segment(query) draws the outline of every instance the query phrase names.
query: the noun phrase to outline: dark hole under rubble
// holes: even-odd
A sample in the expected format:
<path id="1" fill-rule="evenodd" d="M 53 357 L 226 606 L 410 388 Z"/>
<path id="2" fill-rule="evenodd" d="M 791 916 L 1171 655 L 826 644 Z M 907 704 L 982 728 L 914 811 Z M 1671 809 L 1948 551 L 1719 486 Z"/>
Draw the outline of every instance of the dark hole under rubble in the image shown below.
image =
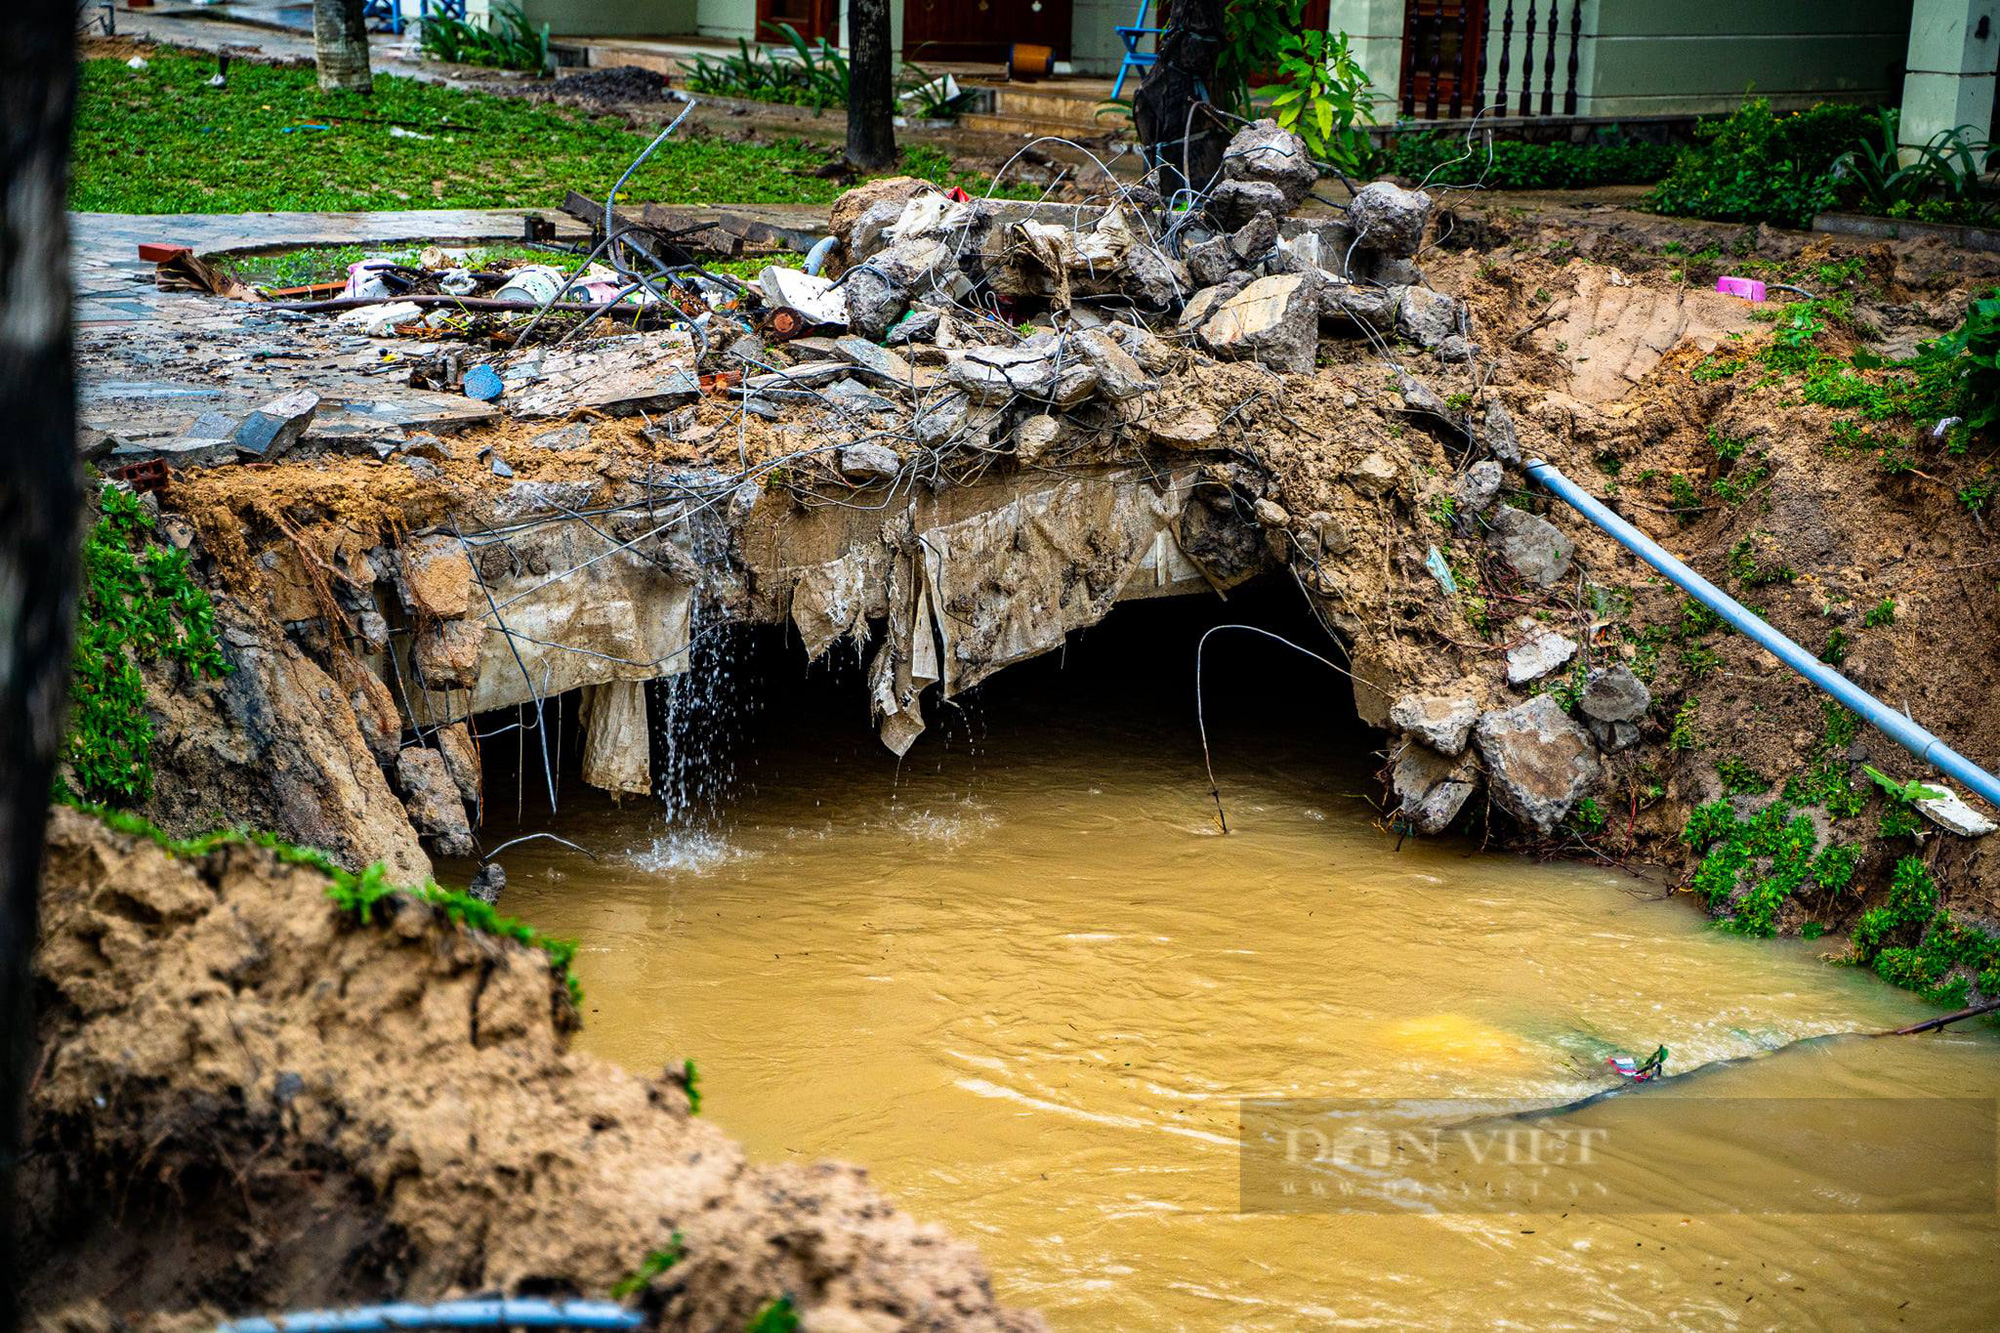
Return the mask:
<path id="1" fill-rule="evenodd" d="M 934 686 L 926 695 L 931 728 L 901 761 L 881 745 L 870 722 L 861 656 L 845 642 L 810 664 L 790 627 L 726 625 L 698 634 L 690 672 L 649 685 L 655 795 L 662 818 L 681 824 L 726 823 L 732 803 L 755 794 L 760 778 L 825 767 L 828 780 L 874 783 L 889 791 L 903 773 L 968 757 L 975 773 L 986 741 L 998 731 L 1028 729 L 1053 744 L 1107 747 L 1107 737 L 1172 753 L 1183 766 L 1188 791 L 1207 789 L 1194 694 L 1196 650 L 1205 632 L 1220 625 L 1252 625 L 1344 665 L 1344 652 L 1316 620 L 1289 573 L 1257 577 L 1223 597 L 1200 595 L 1121 603 L 1099 625 L 1071 634 L 1062 649 L 1014 665 L 941 705 Z M 1225 631 L 1209 638 L 1203 670 L 1208 735 L 1226 801 L 1229 773 L 1257 767 L 1271 747 L 1322 752 L 1342 773 L 1374 769 L 1382 734 L 1359 721 L 1346 677 L 1264 636 Z M 533 707 L 489 713 L 476 718 L 487 794 L 479 838 L 487 848 L 536 830 L 562 833 L 565 813 L 606 808 L 611 799 L 578 776 L 584 738 L 577 692 L 545 705 L 559 808 L 551 818 Z"/>

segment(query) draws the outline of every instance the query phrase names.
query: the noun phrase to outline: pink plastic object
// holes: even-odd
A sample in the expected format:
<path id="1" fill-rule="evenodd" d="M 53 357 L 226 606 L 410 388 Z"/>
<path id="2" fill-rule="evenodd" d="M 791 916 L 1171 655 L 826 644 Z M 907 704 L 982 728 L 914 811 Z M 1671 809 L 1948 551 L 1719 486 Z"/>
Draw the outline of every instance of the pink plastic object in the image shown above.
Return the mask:
<path id="1" fill-rule="evenodd" d="M 1716 280 L 1716 290 L 1721 293 L 1738 296 L 1750 302 L 1764 302 L 1766 298 L 1766 287 L 1762 281 L 1730 276 L 1722 276 Z"/>

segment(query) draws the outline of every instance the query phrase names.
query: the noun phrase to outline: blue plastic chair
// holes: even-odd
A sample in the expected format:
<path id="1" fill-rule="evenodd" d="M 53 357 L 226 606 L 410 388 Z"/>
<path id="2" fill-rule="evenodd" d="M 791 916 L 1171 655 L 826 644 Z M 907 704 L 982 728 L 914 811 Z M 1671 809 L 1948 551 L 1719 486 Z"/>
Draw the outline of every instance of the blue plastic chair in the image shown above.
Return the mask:
<path id="1" fill-rule="evenodd" d="M 1157 61 L 1157 52 L 1141 52 L 1138 48 L 1140 42 L 1149 36 L 1156 39 L 1164 32 L 1163 28 L 1146 26 L 1151 0 L 1141 0 L 1134 25 L 1115 27 L 1114 31 L 1119 35 L 1125 50 L 1113 91 L 1112 101 L 1121 97 L 1123 85 L 1131 71 L 1151 68 Z"/>
<path id="2" fill-rule="evenodd" d="M 400 0 L 365 0 L 362 9 L 364 21 L 372 26 L 373 31 L 384 31 L 401 35 L 403 28 Z"/>
<path id="3" fill-rule="evenodd" d="M 466 0 L 422 0 L 421 11 L 423 17 L 429 18 L 435 9 L 437 16 L 462 21 L 466 20 Z"/>

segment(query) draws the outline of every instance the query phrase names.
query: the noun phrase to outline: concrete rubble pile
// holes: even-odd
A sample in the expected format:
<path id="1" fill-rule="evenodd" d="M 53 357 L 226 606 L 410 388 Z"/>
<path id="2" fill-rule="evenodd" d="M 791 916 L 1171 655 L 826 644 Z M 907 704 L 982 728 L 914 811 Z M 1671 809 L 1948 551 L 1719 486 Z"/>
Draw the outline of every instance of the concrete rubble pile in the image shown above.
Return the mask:
<path id="1" fill-rule="evenodd" d="M 512 343 L 440 344 L 438 322 L 354 321 L 399 349 L 416 387 L 478 398 L 503 419 L 551 423 L 526 441 L 529 451 L 588 452 L 593 419 L 643 416 L 648 437 L 702 452 L 711 462 L 674 479 L 619 482 L 609 502 L 586 486 L 517 480 L 501 450 L 481 450 L 502 490 L 464 531 L 413 536 L 367 556 L 374 578 L 338 591 L 362 629 L 363 731 L 431 847 L 467 851 L 480 778 L 469 725 L 476 716 L 585 690 L 585 779 L 619 794 L 649 790 L 645 684 L 686 670 L 696 620 L 791 621 L 815 658 L 847 642 L 860 654 L 881 739 L 900 754 L 923 732 L 925 690 L 949 696 L 1099 620 L 1119 598 L 1230 586 L 1287 562 L 1317 591 L 1354 545 L 1349 523 L 1328 512 L 1290 513 L 1257 453 L 1334 342 L 1386 363 L 1377 393 L 1390 410 L 1471 448 L 1460 473 L 1445 480 L 1459 522 L 1528 588 L 1549 588 L 1571 573 L 1573 543 L 1548 520 L 1498 501 L 1521 447 L 1496 395 L 1463 408 L 1427 385 L 1418 370 L 1462 368 L 1480 355 L 1466 308 L 1428 285 L 1416 263 L 1433 228 L 1431 197 L 1385 181 L 1362 186 L 1343 212 L 1297 213 L 1318 180 L 1302 142 L 1268 121 L 1237 134 L 1218 183 L 1194 208 L 1166 210 L 1145 188 L 1123 189 L 1102 207 L 970 198 L 909 177 L 874 181 L 840 198 L 808 270 L 774 263 L 749 282 L 662 271 L 673 290 L 662 328 L 636 331 L 595 314 L 538 343 L 522 332 L 540 316 L 505 311 Z M 1408 690 L 1414 671 L 1399 671 L 1376 722 L 1396 733 L 1388 776 L 1404 827 L 1441 832 L 1482 786 L 1521 825 L 1546 835 L 1597 781 L 1601 756 L 1633 745 L 1645 687 L 1597 666 L 1577 708 L 1565 709 L 1544 683 L 1589 659 L 1588 633 L 1527 621 L 1508 652 L 1443 690 Z M 200 421 L 146 455 L 176 468 L 337 452 L 304 393 L 237 420 Z M 1414 471 L 1375 446 L 1339 464 L 1342 493 L 1396 542 L 1392 516 L 1420 513 Z M 740 444 L 752 420 L 783 434 L 790 452 L 753 463 Z M 423 434 L 374 450 L 386 465 L 426 466 Z M 1353 652 L 1367 628 L 1334 598 L 1326 616 Z M 1290 444 L 1344 459 L 1339 430 Z"/>

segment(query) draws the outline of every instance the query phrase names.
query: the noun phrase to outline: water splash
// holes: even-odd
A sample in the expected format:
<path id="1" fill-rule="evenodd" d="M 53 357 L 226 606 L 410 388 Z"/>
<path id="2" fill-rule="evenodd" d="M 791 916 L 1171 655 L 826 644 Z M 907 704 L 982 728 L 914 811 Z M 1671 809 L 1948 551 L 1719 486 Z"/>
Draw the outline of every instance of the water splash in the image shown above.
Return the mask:
<path id="1" fill-rule="evenodd" d="M 626 855 L 629 862 L 638 869 L 652 874 L 704 874 L 731 862 L 757 855 L 734 844 L 718 833 L 703 829 L 670 831 L 653 838 L 650 844 L 630 850 Z"/>
<path id="2" fill-rule="evenodd" d="M 700 624 L 699 598 L 690 613 L 690 646 L 687 670 L 651 684 L 655 794 L 660 800 L 669 825 L 680 831 L 712 830 L 721 820 L 724 800 L 736 783 L 745 721 L 757 702 L 743 675 L 737 650 L 738 631 L 725 624 L 704 631 Z"/>

